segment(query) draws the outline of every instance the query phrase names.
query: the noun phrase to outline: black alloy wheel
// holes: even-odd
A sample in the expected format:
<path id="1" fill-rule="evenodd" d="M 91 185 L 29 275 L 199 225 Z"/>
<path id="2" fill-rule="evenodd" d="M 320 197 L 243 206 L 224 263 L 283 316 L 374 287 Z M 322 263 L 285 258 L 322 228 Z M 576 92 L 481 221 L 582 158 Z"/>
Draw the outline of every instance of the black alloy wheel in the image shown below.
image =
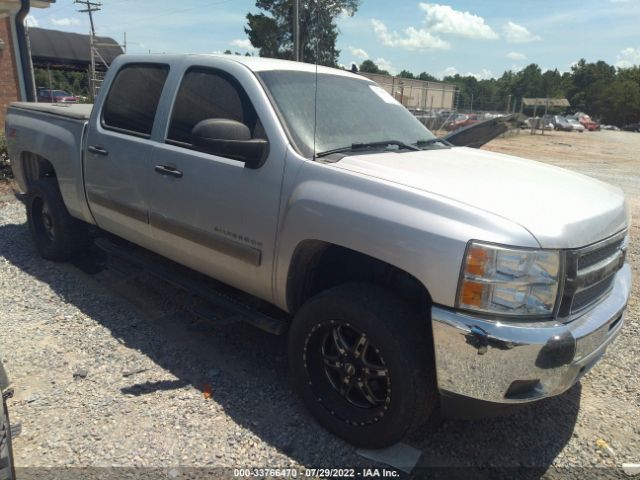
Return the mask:
<path id="1" fill-rule="evenodd" d="M 319 401 L 330 413 L 346 423 L 361 425 L 378 421 L 383 416 L 391 401 L 391 379 L 383 358 L 379 350 L 363 331 L 348 323 L 332 320 L 318 325 L 309 335 L 306 342 L 304 359 L 311 385 Z"/>

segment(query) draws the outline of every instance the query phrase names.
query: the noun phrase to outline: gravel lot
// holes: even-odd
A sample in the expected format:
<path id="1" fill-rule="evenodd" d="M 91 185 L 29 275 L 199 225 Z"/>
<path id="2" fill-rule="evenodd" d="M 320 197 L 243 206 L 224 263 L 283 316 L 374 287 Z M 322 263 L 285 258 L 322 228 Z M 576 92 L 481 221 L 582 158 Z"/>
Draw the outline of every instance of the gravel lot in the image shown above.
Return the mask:
<path id="1" fill-rule="evenodd" d="M 57 264 L 40 260 L 31 244 L 22 203 L 2 197 L 0 204 L 0 353 L 15 386 L 16 396 L 9 401 L 13 422 L 22 424 L 22 433 L 14 442 L 17 467 L 287 467 L 292 466 L 329 467 L 379 466 L 357 455 L 355 449 L 320 429 L 309 417 L 288 383 L 285 340 L 241 324 L 218 327 L 201 321 L 185 311 L 182 293 L 111 259 L 106 270 L 97 267 L 92 257 L 72 264 Z M 423 451 L 418 467 L 526 467 L 517 477 L 540 478 L 620 476 L 621 463 L 640 463 L 640 321 L 639 314 L 640 228 L 633 228 L 629 258 L 634 269 L 635 285 L 624 331 L 596 368 L 566 394 L 540 402 L 507 417 L 478 421 L 445 421 L 430 432 L 420 432 L 406 443 Z M 622 132 L 562 133 L 532 136 L 527 132 L 493 142 L 484 148 L 526 156 L 570 168 L 621 186 L 628 196 L 635 219 L 640 218 L 640 135 Z M 445 470 L 446 478 L 469 471 Z M 505 479 L 515 476 L 516 471 L 506 470 Z M 597 446 L 600 438 L 611 450 Z"/>

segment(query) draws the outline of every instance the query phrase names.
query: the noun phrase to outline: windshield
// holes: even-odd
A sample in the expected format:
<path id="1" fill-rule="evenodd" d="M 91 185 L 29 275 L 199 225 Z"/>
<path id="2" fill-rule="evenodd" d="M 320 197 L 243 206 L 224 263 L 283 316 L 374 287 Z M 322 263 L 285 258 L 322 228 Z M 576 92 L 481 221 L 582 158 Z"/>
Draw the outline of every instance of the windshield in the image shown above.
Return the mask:
<path id="1" fill-rule="evenodd" d="M 390 140 L 411 144 L 432 140 L 436 137 L 425 127 L 405 108 L 379 86 L 367 80 L 323 73 L 317 75 L 317 112 L 315 111 L 316 77 L 315 72 L 283 71 L 267 71 L 259 73 L 276 105 L 289 132 L 301 153 L 308 158 L 312 158 L 314 154 L 314 124 L 315 126 L 315 152 L 325 152 L 358 144 L 365 144 Z"/>

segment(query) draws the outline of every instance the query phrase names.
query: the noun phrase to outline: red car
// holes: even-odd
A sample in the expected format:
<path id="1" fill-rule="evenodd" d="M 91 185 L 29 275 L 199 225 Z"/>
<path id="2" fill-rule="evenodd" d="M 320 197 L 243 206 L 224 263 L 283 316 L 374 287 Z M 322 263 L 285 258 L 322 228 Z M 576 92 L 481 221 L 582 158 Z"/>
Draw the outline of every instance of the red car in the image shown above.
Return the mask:
<path id="1" fill-rule="evenodd" d="M 583 115 L 583 116 L 579 118 L 579 122 L 589 131 L 595 131 L 600 129 L 600 125 L 597 122 L 593 121 L 589 115 Z"/>
<path id="2" fill-rule="evenodd" d="M 38 102 L 51 103 L 77 103 L 78 101 L 76 97 L 63 90 L 43 89 L 38 91 L 37 98 Z"/>
<path id="3" fill-rule="evenodd" d="M 480 115 L 471 114 L 469 115 L 459 115 L 451 122 L 447 124 L 444 128 L 449 131 L 453 131 L 479 122 L 481 121 Z"/>

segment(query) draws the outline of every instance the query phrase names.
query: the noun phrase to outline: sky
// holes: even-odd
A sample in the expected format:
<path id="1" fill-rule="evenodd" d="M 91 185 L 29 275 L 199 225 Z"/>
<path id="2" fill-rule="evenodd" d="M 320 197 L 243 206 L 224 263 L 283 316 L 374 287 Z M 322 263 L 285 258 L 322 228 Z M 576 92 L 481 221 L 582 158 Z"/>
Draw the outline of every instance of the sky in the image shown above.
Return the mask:
<path id="1" fill-rule="evenodd" d="M 572 64 L 582 58 L 591 61 L 602 60 L 623 68 L 640 63 L 640 0 L 471 0 L 439 3 L 399 0 L 363 0 L 355 16 L 341 15 L 337 21 L 340 32 L 337 46 L 341 53 L 339 62 L 345 66 L 371 59 L 384 69 L 396 74 L 405 69 L 417 74 L 424 71 L 438 77 L 450 74 L 473 75 L 480 79 L 498 77 L 506 70 L 518 70 L 531 63 L 536 63 L 544 70 L 569 71 Z M 244 31 L 247 12 L 257 13 L 254 0 L 102 0 L 102 10 L 94 15 L 97 32 L 122 42 L 127 32 L 127 53 L 220 53 L 228 49 L 242 53 L 254 51 Z M 32 26 L 82 33 L 89 32 L 88 16 L 71 0 L 59 0 L 48 9 L 32 9 L 27 21 Z"/>

